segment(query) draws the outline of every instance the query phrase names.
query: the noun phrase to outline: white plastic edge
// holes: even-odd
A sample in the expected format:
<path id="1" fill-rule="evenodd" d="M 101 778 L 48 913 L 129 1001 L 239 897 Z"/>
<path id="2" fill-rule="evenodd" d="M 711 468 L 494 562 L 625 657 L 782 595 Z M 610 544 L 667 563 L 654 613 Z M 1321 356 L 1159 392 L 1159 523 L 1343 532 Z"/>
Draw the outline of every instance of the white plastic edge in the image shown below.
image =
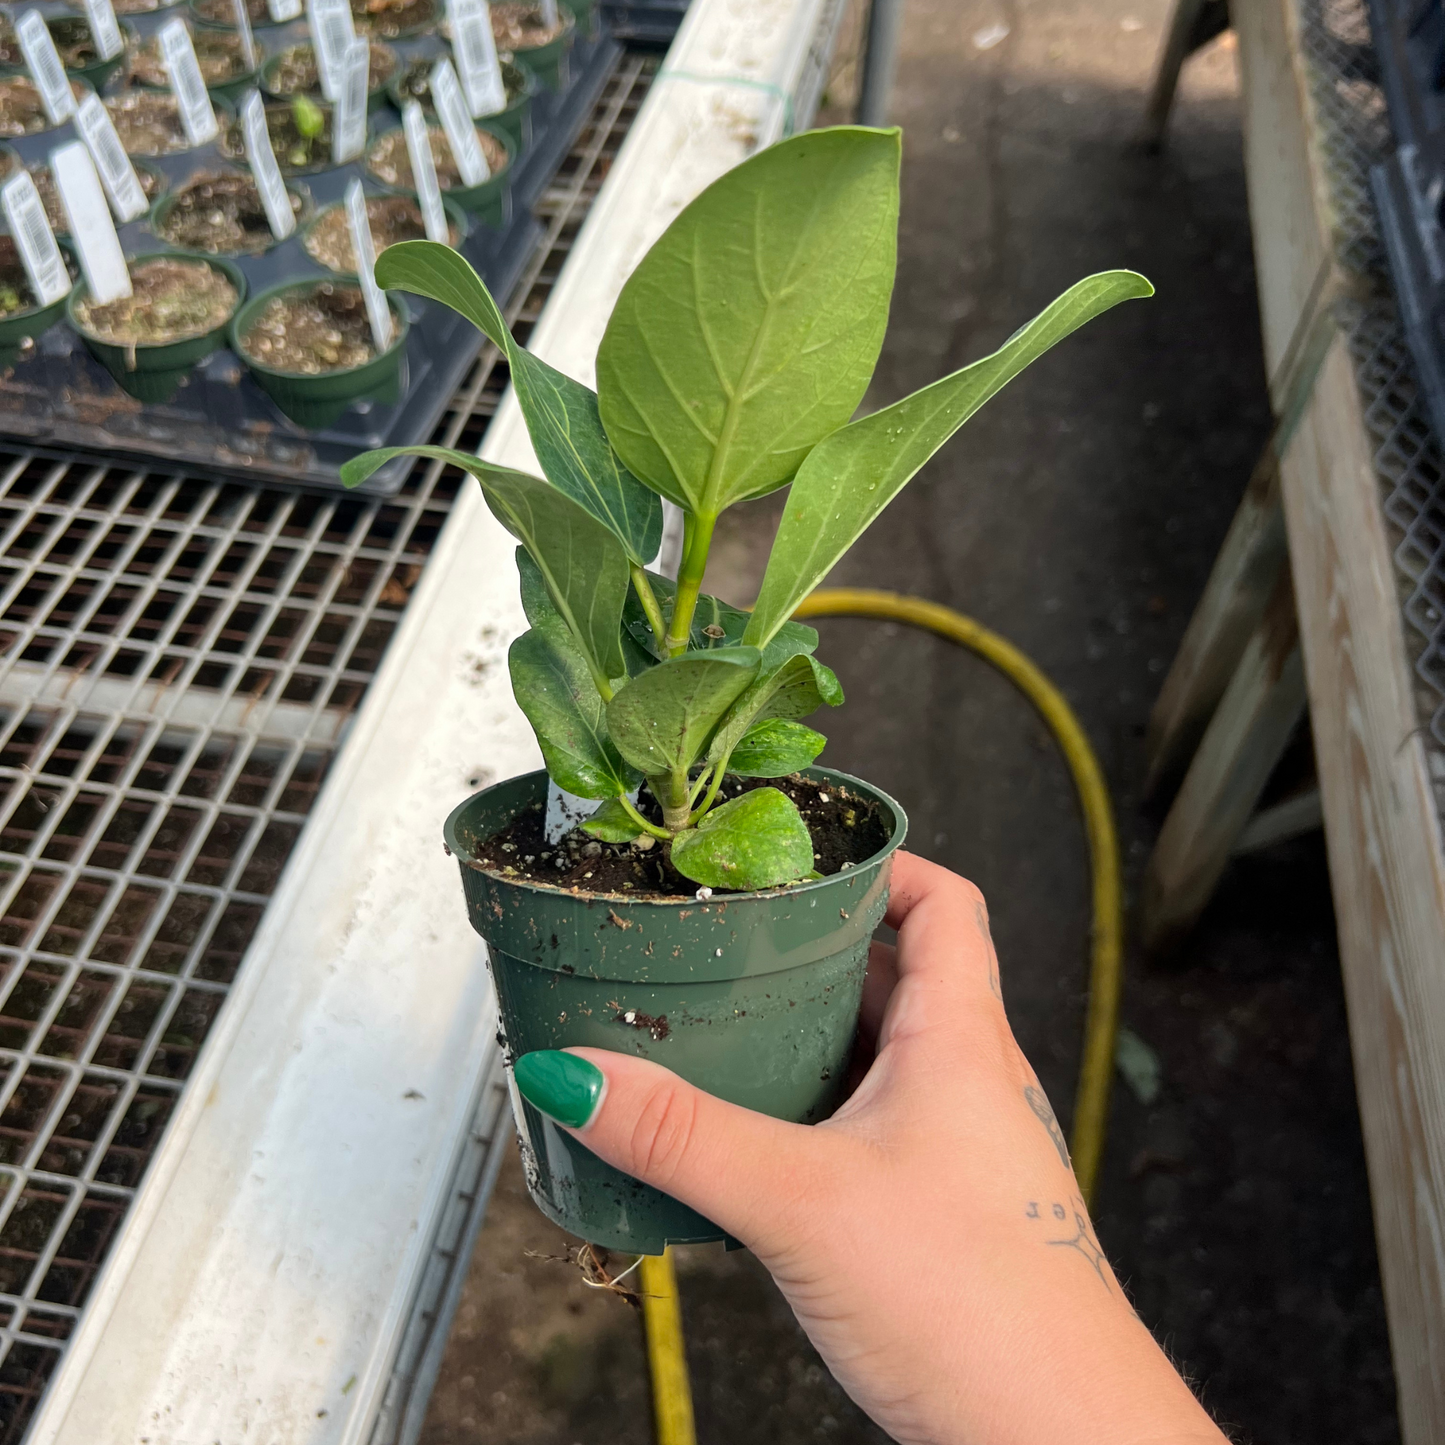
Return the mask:
<path id="1" fill-rule="evenodd" d="M 495 1003 L 439 828 L 449 808 L 476 787 L 538 766 L 536 743 L 509 695 L 505 650 L 523 626 L 508 538 L 471 488 L 460 496 L 298 846 L 28 1436 L 29 1445 L 210 1445 L 362 1445 L 369 1433 L 441 1209 L 474 1082 L 493 1059 Z M 644 104 L 530 341 L 553 364 L 589 383 L 604 323 L 626 275 L 679 209 L 713 179 L 811 114 L 839 12 L 839 0 L 695 0 L 659 80 Z M 520 416 L 510 396 L 488 431 L 483 454 L 511 466 L 536 467 Z"/>

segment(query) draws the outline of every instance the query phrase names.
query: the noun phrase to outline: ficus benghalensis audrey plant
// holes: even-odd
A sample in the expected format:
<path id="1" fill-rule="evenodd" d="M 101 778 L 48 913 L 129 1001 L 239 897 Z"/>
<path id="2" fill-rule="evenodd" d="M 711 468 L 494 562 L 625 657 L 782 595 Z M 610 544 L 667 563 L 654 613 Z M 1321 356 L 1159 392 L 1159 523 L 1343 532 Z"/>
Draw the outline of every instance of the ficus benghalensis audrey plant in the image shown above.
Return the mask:
<path id="1" fill-rule="evenodd" d="M 342 480 L 355 486 L 400 451 L 445 459 L 475 475 L 495 516 L 517 539 L 522 601 L 530 629 L 513 643 L 508 660 L 515 697 L 536 733 L 549 774 L 562 790 L 604 803 L 583 827 L 603 841 L 663 840 L 679 873 L 707 887 L 750 890 L 808 877 L 815 861 L 808 827 L 780 789 L 760 786 L 717 805 L 723 777 L 781 778 L 813 763 L 826 740 L 799 720 L 843 698 L 837 677 L 813 655 L 819 637 L 790 616 L 898 492 L 983 403 L 1056 342 L 1119 301 L 1153 294 L 1148 280 L 1124 269 L 1082 279 L 992 354 L 893 405 L 852 421 L 880 354 L 895 274 L 900 132 L 843 127 L 806 133 L 762 151 L 712 184 L 673 221 L 623 286 L 598 352 L 596 394 L 516 344 L 495 302 L 468 263 L 450 248 L 422 240 L 389 246 L 376 264 L 379 283 L 442 301 L 471 320 L 504 351 L 543 479 L 434 446 L 376 450 L 346 464 Z M 792 486 L 752 612 L 701 593 L 714 526 L 728 506 Z M 681 507 L 686 527 L 677 582 L 647 569 L 661 546 L 663 497 Z M 657 823 L 631 801 L 643 779 L 661 811 Z"/>

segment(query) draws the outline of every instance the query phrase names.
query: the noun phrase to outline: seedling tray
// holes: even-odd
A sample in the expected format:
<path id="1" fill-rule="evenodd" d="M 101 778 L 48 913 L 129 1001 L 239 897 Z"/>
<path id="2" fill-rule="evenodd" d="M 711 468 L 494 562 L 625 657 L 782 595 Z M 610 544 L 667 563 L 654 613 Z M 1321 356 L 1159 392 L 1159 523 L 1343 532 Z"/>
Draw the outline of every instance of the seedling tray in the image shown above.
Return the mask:
<path id="1" fill-rule="evenodd" d="M 601 10 L 608 28 L 615 37 L 632 44 L 664 47 L 670 45 L 686 13 L 690 0 L 649 0 L 645 3 L 635 3 L 631 0 L 603 0 Z"/>
<path id="2" fill-rule="evenodd" d="M 76 452 L 125 453 L 185 468 L 190 474 L 239 476 L 337 488 L 339 465 L 363 450 L 427 442 L 483 342 L 477 330 L 446 307 L 408 295 L 401 298 L 411 320 L 397 402 L 359 401 L 326 429 L 307 430 L 285 416 L 258 387 L 237 355 L 223 348 L 193 370 L 170 402 L 145 405 L 123 392 L 63 320 L 42 335 L 8 375 L 0 374 L 0 436 L 21 440 L 41 453 L 72 457 Z M 460 248 L 498 297 L 509 294 L 541 234 L 531 211 L 557 172 L 617 61 L 621 49 L 604 26 L 574 42 L 560 92 L 536 89 L 524 144 L 513 164 L 500 227 L 475 216 Z M 299 228 L 291 237 L 262 256 L 231 258 L 245 275 L 250 296 L 285 280 L 334 276 L 306 253 Z M 342 199 L 348 182 L 359 175 L 372 195 L 390 193 L 357 162 L 287 180 L 310 200 L 313 214 Z M 172 156 L 136 159 L 164 173 L 172 191 L 201 173 L 237 166 L 214 143 Z M 34 136 L 6 140 L 26 166 L 45 162 L 53 149 L 76 135 L 70 123 Z M 147 215 L 118 229 L 127 256 L 176 249 L 157 238 Z M 303 21 L 256 28 L 257 47 L 267 56 L 310 37 Z M 447 53 L 440 35 L 390 41 L 402 64 Z M 405 457 L 381 469 L 359 490 L 388 496 L 400 489 L 411 463 Z M 121 18 L 145 41 L 184 5 Z M 368 142 L 401 122 L 390 103 L 379 106 L 369 119 Z M 103 92 L 107 99 L 125 89 L 119 78 Z M 46 16 L 72 13 L 56 5 L 41 5 Z M 228 117 L 218 103 L 223 132 Z"/>

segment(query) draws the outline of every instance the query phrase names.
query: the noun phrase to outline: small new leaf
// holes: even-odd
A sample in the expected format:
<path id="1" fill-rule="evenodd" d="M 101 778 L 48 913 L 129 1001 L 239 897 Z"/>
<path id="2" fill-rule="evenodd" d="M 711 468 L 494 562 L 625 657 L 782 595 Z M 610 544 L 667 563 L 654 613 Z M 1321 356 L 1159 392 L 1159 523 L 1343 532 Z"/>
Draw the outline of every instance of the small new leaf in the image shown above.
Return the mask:
<path id="1" fill-rule="evenodd" d="M 773 718 L 755 725 L 746 732 L 731 754 L 727 772 L 740 776 L 770 778 L 785 777 L 811 765 L 826 745 L 826 737 L 800 723 L 778 718 Z"/>
<path id="2" fill-rule="evenodd" d="M 838 706 L 843 702 L 842 688 L 832 671 L 810 655 L 798 654 L 770 673 L 763 672 L 737 701 L 717 730 L 709 747 L 708 760 L 714 763 L 730 754 L 754 725 L 772 719 L 794 719 L 807 716 L 823 705 Z"/>
<path id="3" fill-rule="evenodd" d="M 711 810 L 694 829 L 680 834 L 672 844 L 671 859 L 678 872 L 705 887 L 750 890 L 777 886 L 802 878 L 814 868 L 812 838 L 794 803 L 775 788 L 757 788 Z"/>
<path id="4" fill-rule="evenodd" d="M 641 831 L 618 799 L 614 797 L 603 803 L 581 826 L 582 831 L 601 841 L 612 843 L 631 843 L 641 836 Z"/>

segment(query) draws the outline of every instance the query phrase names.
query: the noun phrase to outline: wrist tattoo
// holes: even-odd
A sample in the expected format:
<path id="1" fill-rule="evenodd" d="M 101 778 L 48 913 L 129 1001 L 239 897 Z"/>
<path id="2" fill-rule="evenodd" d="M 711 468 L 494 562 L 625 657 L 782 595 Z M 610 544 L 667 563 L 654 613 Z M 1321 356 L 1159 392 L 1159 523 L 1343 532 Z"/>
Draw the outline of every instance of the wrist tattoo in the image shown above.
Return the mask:
<path id="1" fill-rule="evenodd" d="M 996 998 L 1002 1001 L 1001 982 L 999 973 L 997 953 L 992 939 L 986 909 L 982 902 L 975 902 L 976 925 L 981 936 L 987 945 L 989 960 L 989 971 L 988 978 L 990 990 Z"/>
<path id="2" fill-rule="evenodd" d="M 1073 1250 L 1087 1262 L 1110 1293 L 1116 1288 L 1106 1257 L 1093 1232 L 1082 1197 L 1075 1194 L 1067 1202 L 1054 1201 L 1043 1207 L 1035 1200 L 1028 1200 L 1024 1217 L 1049 1226 L 1050 1236 L 1043 1241 L 1048 1247 Z"/>
<path id="3" fill-rule="evenodd" d="M 1024 1088 L 1024 1096 L 1034 1114 L 1044 1126 L 1059 1155 L 1061 1162 L 1066 1169 L 1071 1169 L 1071 1161 L 1066 1141 L 1050 1103 L 1041 1088 L 1031 1085 Z"/>

